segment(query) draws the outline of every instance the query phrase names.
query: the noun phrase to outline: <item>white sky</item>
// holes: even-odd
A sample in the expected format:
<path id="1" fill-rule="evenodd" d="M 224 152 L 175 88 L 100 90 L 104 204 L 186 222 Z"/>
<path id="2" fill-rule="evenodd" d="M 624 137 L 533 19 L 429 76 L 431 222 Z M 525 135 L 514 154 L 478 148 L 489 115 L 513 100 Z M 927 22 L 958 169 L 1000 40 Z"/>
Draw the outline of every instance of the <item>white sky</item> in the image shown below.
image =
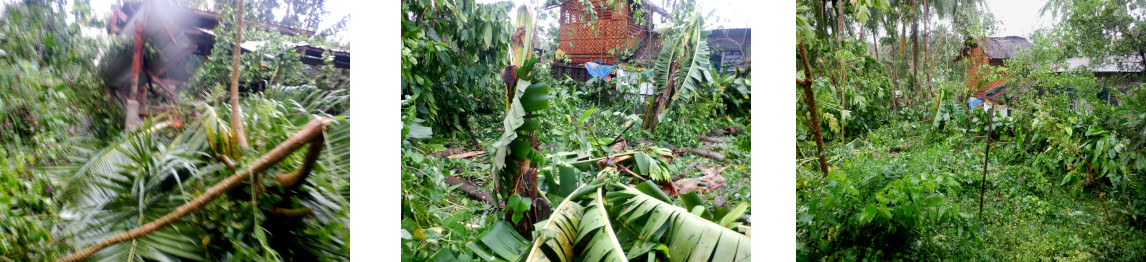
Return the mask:
<path id="1" fill-rule="evenodd" d="M 993 36 L 1020 36 L 1029 38 L 1031 33 L 1035 30 L 1041 27 L 1049 27 L 1053 22 L 1048 14 L 1047 18 L 1040 17 L 1039 12 L 1042 7 L 1046 4 L 1046 0 L 986 0 L 987 7 L 995 17 L 1001 24 L 997 26 L 998 31 Z"/>
<path id="2" fill-rule="evenodd" d="M 326 0 L 326 8 L 329 12 L 320 23 L 319 28 L 316 32 L 319 32 L 327 28 L 349 13 L 351 8 L 352 0 Z M 111 6 L 119 1 L 117 0 L 91 0 L 90 3 L 94 16 L 107 18 L 110 14 Z M 344 42 L 348 42 L 350 37 L 350 31 L 348 27 L 344 32 L 340 33 L 336 38 L 340 37 L 343 38 Z M 285 13 L 285 9 L 275 12 L 276 16 L 280 17 Z M 4 4 L 15 0 L 3 0 Z M 71 1 L 68 2 L 67 8 L 71 8 Z"/>

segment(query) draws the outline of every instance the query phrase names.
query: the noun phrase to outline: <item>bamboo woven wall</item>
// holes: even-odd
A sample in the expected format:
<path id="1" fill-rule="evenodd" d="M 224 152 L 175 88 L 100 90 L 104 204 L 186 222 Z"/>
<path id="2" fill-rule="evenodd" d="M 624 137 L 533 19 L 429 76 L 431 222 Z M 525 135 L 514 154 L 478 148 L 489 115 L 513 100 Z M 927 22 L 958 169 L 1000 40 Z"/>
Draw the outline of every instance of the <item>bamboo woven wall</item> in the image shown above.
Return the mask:
<path id="1" fill-rule="evenodd" d="M 604 0 L 590 0 L 597 15 L 598 20 L 590 24 L 591 17 L 586 13 L 585 6 L 579 1 L 565 1 L 561 7 L 560 23 L 559 48 L 568 54 L 573 64 L 579 64 L 587 62 L 598 61 L 608 64 L 614 64 L 618 61 L 616 54 L 609 54 L 610 50 L 617 49 L 617 51 L 632 47 L 644 39 L 643 28 L 636 24 L 632 19 L 628 3 L 617 4 L 617 8 L 610 7 Z"/>

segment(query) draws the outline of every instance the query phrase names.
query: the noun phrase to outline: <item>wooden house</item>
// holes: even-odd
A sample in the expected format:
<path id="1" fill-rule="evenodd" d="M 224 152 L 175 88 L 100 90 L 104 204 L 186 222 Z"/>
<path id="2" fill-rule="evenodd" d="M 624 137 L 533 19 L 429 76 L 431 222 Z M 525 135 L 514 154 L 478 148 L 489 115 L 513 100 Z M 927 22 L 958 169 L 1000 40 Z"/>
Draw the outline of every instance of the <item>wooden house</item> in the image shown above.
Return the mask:
<path id="1" fill-rule="evenodd" d="M 567 75 L 578 81 L 585 81 L 589 79 L 589 74 L 584 66 L 585 62 L 598 62 L 604 64 L 613 64 L 630 61 L 646 61 L 654 59 L 659 51 L 660 43 L 653 27 L 653 13 L 669 16 L 667 12 L 647 0 L 587 0 L 592 6 L 591 10 L 580 0 L 551 0 L 546 3 L 545 9 L 560 8 L 559 17 L 559 30 L 557 54 L 564 54 L 568 62 L 560 61 L 554 64 L 552 72 L 556 76 Z M 617 55 L 627 53 L 631 51 L 630 55 Z M 646 23 L 639 23 L 638 18 Z M 595 13 L 596 20 L 592 19 Z"/>

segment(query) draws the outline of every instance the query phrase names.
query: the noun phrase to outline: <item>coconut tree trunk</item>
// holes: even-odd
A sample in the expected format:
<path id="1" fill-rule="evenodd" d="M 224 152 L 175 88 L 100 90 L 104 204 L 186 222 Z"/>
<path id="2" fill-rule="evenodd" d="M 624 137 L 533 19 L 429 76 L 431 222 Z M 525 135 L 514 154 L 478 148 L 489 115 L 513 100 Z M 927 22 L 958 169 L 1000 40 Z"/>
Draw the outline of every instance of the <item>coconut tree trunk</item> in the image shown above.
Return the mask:
<path id="1" fill-rule="evenodd" d="M 837 85 L 837 89 L 840 96 L 840 106 L 841 110 L 840 119 L 840 139 L 841 145 L 844 141 L 844 125 L 846 120 L 843 116 L 843 110 L 846 110 L 846 94 L 845 89 L 847 84 L 846 81 L 846 72 L 844 68 L 844 62 L 841 57 L 838 61 L 839 77 L 840 79 Z M 843 32 L 842 30 L 843 0 L 836 0 L 837 18 L 837 30 L 841 34 L 837 34 L 837 50 L 842 50 L 842 46 Z"/>
<path id="2" fill-rule="evenodd" d="M 879 44 L 877 43 L 879 42 L 878 33 L 876 28 L 871 29 L 873 33 L 871 36 L 873 39 L 875 58 L 876 56 L 876 61 L 881 61 L 880 58 Z"/>
<path id="3" fill-rule="evenodd" d="M 234 47 L 232 51 L 233 55 L 231 82 L 231 101 L 232 113 L 231 120 L 234 137 L 242 148 L 249 147 L 243 127 L 243 116 L 240 109 L 239 102 L 239 83 L 241 42 L 243 27 L 243 13 L 244 5 L 242 0 L 238 0 L 237 7 Z"/>
<path id="4" fill-rule="evenodd" d="M 919 84 L 918 78 L 919 50 L 919 34 L 918 21 L 919 19 L 917 14 L 918 8 L 917 1 L 912 0 L 912 16 L 911 14 L 912 22 L 912 61 L 913 59 L 912 68 L 911 87 L 915 90 L 917 97 L 923 93 Z"/>
<path id="5" fill-rule="evenodd" d="M 799 54 L 801 58 L 804 69 L 805 79 L 797 79 L 797 84 L 803 87 L 805 100 L 809 107 L 810 119 L 810 123 L 817 146 L 817 155 L 821 173 L 827 174 L 828 168 L 824 152 L 824 148 L 819 119 L 819 113 L 816 104 L 814 93 L 811 88 L 813 81 L 811 74 L 811 70 L 805 50 L 801 42 L 797 46 Z"/>
<path id="6" fill-rule="evenodd" d="M 923 0 L 924 20 L 924 24 L 923 26 L 924 30 L 923 43 L 923 50 L 925 63 L 929 65 L 932 64 L 927 62 L 931 60 L 929 49 L 930 48 L 929 44 L 928 37 L 930 31 L 929 29 L 930 11 L 927 0 Z M 925 70 L 924 79 L 927 90 L 929 96 L 935 96 L 933 89 L 932 91 L 931 72 L 934 70 Z"/>

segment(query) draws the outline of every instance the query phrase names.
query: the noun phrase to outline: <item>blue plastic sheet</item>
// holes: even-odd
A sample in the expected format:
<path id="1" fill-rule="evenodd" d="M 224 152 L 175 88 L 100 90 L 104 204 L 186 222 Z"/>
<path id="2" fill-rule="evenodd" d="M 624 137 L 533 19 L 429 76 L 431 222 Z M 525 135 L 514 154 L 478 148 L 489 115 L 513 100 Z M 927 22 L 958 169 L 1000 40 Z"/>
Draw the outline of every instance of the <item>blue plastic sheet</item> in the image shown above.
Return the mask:
<path id="1" fill-rule="evenodd" d="M 592 77 L 603 78 L 607 76 L 615 69 L 615 65 L 604 65 L 597 62 L 586 62 L 585 65 L 588 72 Z"/>
<path id="2" fill-rule="evenodd" d="M 981 104 L 985 101 L 981 99 L 976 97 L 970 97 L 968 103 L 970 108 L 974 108 L 980 104 Z"/>

